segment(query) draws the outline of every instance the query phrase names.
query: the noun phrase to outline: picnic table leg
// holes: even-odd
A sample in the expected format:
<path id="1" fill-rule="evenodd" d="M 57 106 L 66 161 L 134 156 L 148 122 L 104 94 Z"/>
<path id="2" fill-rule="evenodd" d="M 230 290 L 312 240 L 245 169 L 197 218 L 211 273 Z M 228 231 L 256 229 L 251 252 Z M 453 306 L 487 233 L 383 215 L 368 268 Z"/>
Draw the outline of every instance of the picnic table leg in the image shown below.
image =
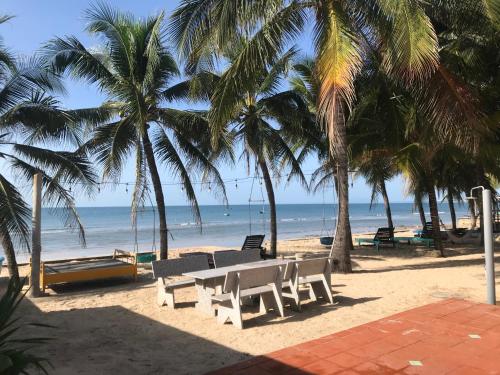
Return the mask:
<path id="1" fill-rule="evenodd" d="M 310 299 L 314 301 L 318 301 L 320 297 L 321 298 L 332 303 L 333 303 L 333 300 L 331 294 L 331 290 L 329 295 L 327 288 L 327 282 L 326 280 L 322 280 L 320 281 L 316 281 L 311 283 L 310 285 L 309 296 L 310 294 Z"/>
<path id="2" fill-rule="evenodd" d="M 210 286 L 203 280 L 195 279 L 195 286 L 197 293 L 198 297 L 198 301 L 195 306 L 201 312 L 211 316 L 215 316 L 215 310 L 212 303 L 211 298 L 212 294 Z"/>
<path id="3" fill-rule="evenodd" d="M 276 309 L 277 308 L 276 304 L 274 300 L 273 292 L 271 291 L 269 292 L 260 294 L 260 306 L 259 311 L 261 314 L 266 313 L 270 310 L 272 309 Z"/>

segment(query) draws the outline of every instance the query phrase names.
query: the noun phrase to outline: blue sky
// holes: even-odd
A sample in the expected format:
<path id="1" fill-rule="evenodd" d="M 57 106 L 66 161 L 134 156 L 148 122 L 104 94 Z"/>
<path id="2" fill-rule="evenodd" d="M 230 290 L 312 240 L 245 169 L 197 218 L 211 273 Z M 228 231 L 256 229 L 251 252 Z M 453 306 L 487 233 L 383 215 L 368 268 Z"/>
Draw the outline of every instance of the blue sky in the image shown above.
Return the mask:
<path id="1" fill-rule="evenodd" d="M 99 45 L 99 41 L 84 33 L 85 22 L 83 18 L 83 12 L 92 2 L 80 0 L 63 1 L 57 0 L 2 0 L 2 13 L 16 16 L 11 21 L 0 26 L 0 33 L 6 45 L 15 53 L 22 56 L 30 55 L 49 39 L 57 36 L 74 35 L 88 47 Z M 113 0 L 108 2 L 118 9 L 129 11 L 140 17 L 157 13 L 163 10 L 168 14 L 177 6 L 179 0 Z M 80 82 L 67 81 L 68 94 L 60 99 L 66 108 L 79 108 L 99 105 L 103 97 L 94 88 Z M 77 195 L 77 206 L 127 206 L 130 202 L 130 187 L 128 194 L 124 186 L 101 189 L 101 193 L 93 198 Z M 297 183 L 293 182 L 287 185 L 281 184 L 275 187 L 276 199 L 278 203 L 322 203 L 322 194 L 310 195 Z M 240 181 L 237 189 L 234 183 L 228 183 L 227 188 L 229 204 L 243 204 L 249 201 L 251 183 Z M 370 202 L 370 189 L 361 178 L 356 178 L 350 191 L 352 203 Z M 409 201 L 404 195 L 404 182 L 398 177 L 388 183 L 388 190 L 391 201 L 396 202 Z M 165 191 L 166 204 L 171 205 L 182 205 L 187 203 L 179 186 L 166 186 Z M 221 166 L 220 170 L 224 179 L 229 180 L 248 176 L 244 163 L 234 166 Z M 206 188 L 197 190 L 200 204 L 216 204 L 221 203 Z M 122 181 L 134 181 L 134 171 L 131 164 L 124 171 Z M 304 171 L 310 173 L 317 167 L 317 161 L 312 158 L 303 165 Z M 298 43 L 302 49 L 309 51 L 311 44 L 306 34 Z M 176 182 L 166 169 L 161 172 L 163 183 Z"/>

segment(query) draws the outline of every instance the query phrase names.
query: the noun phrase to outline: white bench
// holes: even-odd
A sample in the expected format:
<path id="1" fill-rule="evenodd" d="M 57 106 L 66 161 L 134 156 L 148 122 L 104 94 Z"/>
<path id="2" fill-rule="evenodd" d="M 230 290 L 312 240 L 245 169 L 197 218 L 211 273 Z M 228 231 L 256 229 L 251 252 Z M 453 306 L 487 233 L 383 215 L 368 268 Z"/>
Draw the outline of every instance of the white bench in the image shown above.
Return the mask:
<path id="1" fill-rule="evenodd" d="M 309 295 L 312 300 L 316 301 L 321 297 L 333 304 L 333 296 L 331 290 L 331 280 L 332 258 L 319 258 L 313 259 L 298 261 L 288 264 L 284 274 L 284 290 L 282 294 L 285 299 L 290 299 L 294 307 L 300 311 L 301 307 L 299 288 L 302 285 L 309 285 Z"/>
<path id="2" fill-rule="evenodd" d="M 153 261 L 152 264 L 153 276 L 157 281 L 157 302 L 159 306 L 166 305 L 170 307 L 175 308 L 174 290 L 176 289 L 195 285 L 194 279 L 169 280 L 170 277 L 175 276 L 180 276 L 184 273 L 205 270 L 209 269 L 208 257 L 205 255 L 198 255 L 184 258 Z"/>
<path id="3" fill-rule="evenodd" d="M 238 251 L 233 250 L 227 251 L 217 251 L 213 253 L 214 263 L 216 268 L 225 267 L 240 264 L 253 262 L 262 260 L 260 253 L 260 249 L 252 249 L 248 250 Z"/>
<path id="4" fill-rule="evenodd" d="M 243 324 L 241 312 L 241 307 L 242 299 L 254 296 L 260 296 L 260 312 L 263 313 L 273 309 L 281 316 L 284 317 L 282 294 L 282 273 L 279 266 L 265 266 L 265 267 L 229 272 L 226 275 L 222 293 L 212 296 L 212 301 L 218 304 L 217 309 L 217 322 L 224 325 L 229 319 L 238 329 L 243 329 Z"/>

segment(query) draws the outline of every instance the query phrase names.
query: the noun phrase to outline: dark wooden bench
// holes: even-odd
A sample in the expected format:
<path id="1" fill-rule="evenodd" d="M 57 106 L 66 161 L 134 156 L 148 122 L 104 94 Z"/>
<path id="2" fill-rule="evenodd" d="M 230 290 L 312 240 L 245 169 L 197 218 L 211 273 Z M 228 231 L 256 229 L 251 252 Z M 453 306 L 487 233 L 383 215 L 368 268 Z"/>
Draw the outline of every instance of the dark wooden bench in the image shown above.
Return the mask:
<path id="1" fill-rule="evenodd" d="M 238 264 L 247 263 L 253 262 L 262 260 L 261 259 L 260 249 L 250 249 L 252 250 L 239 251 L 235 250 L 221 251 L 217 251 L 213 254 L 215 266 L 217 268 L 229 266 Z"/>
<path id="2" fill-rule="evenodd" d="M 266 250 L 262 245 L 264 241 L 265 235 L 249 235 L 248 237 L 247 235 L 241 249 L 242 251 L 254 249 L 259 249 L 262 258 L 266 258 L 265 257 Z"/>

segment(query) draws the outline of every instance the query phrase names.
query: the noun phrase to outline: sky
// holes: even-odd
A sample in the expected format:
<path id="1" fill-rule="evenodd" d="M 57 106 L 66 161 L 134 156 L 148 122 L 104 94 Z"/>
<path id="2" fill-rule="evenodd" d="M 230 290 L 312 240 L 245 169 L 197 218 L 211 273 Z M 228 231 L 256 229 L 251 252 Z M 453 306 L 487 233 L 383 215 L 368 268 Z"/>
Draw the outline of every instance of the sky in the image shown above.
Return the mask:
<path id="1" fill-rule="evenodd" d="M 56 36 L 74 35 L 87 47 L 99 46 L 99 41 L 84 32 L 85 24 L 83 13 L 93 2 L 80 0 L 63 1 L 59 0 L 3 0 L 1 13 L 16 16 L 12 20 L 0 26 L 0 36 L 13 53 L 19 56 L 31 56 L 43 43 Z M 246 204 L 250 197 L 257 199 L 260 194 L 260 185 L 256 183 L 251 195 L 251 180 L 240 180 L 248 176 L 245 164 L 242 162 L 235 165 L 220 166 L 220 172 L 224 180 L 233 180 L 239 178 L 238 188 L 233 181 L 226 185 L 229 204 Z M 64 107 L 73 109 L 96 106 L 102 102 L 103 98 L 95 88 L 84 83 L 72 81 L 68 79 L 66 85 L 68 93 L 63 97 L 59 98 Z M 118 9 L 131 12 L 139 18 L 165 11 L 167 17 L 178 4 L 180 0 L 111 0 L 107 2 Z M 77 193 L 76 198 L 77 206 L 128 206 L 131 201 L 131 187 L 119 186 L 115 188 L 108 187 L 101 189 L 100 193 L 90 197 Z M 275 185 L 275 194 L 277 203 L 323 203 L 323 193 L 314 194 L 308 193 L 297 182 L 293 181 L 287 184 L 283 182 Z M 355 176 L 350 192 L 350 202 L 355 203 L 365 203 L 370 201 L 371 191 L 362 178 Z M 387 188 L 390 200 L 394 202 L 403 202 L 412 200 L 404 195 L 404 182 L 400 176 L 388 182 Z M 166 205 L 183 205 L 187 203 L 180 186 L 166 186 L 164 189 Z M 220 197 L 215 197 L 207 186 L 197 186 L 197 193 L 199 204 L 221 204 Z M 134 181 L 134 168 L 132 162 L 125 168 L 121 181 L 128 182 Z M 311 156 L 303 165 L 304 173 L 311 174 L 318 165 L 317 160 Z M 297 43 L 302 50 L 309 52 L 312 44 L 308 35 L 304 35 Z M 160 172 L 163 183 L 173 183 L 177 182 L 168 170 L 161 168 Z M 335 202 L 331 193 L 325 192 L 326 203 Z"/>

